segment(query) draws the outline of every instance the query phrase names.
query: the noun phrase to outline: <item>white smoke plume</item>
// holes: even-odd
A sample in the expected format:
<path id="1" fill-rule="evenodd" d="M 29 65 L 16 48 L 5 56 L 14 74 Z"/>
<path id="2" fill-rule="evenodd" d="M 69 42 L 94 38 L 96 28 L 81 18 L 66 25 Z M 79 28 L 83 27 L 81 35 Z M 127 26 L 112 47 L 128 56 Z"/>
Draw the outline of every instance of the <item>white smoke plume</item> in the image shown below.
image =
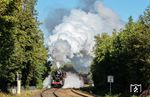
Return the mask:
<path id="1" fill-rule="evenodd" d="M 79 0 L 80 3 L 79 8 L 80 9 L 81 9 L 86 12 L 96 12 L 94 10 L 95 2 L 98 1 L 103 1 L 101 0 Z"/>
<path id="2" fill-rule="evenodd" d="M 43 82 L 43 88 L 51 88 L 51 75 L 50 75 L 46 77 Z"/>
<path id="3" fill-rule="evenodd" d="M 84 86 L 84 83 L 82 78 L 75 74 L 70 72 L 67 72 L 66 75 L 66 77 L 64 81 L 64 86 L 61 88 L 79 88 Z"/>
<path id="4" fill-rule="evenodd" d="M 92 11 L 89 10 L 89 12 L 86 11 L 81 9 L 72 9 L 69 16 L 64 16 L 62 23 L 61 23 L 56 26 L 55 27 L 52 32 L 52 35 L 49 36 L 49 40 L 48 44 L 49 48 L 49 54 L 54 61 L 59 63 L 62 64 L 69 62 L 72 62 L 74 65 L 75 69 L 79 72 L 88 72 L 93 56 L 92 50 L 95 43 L 94 42 L 94 36 L 99 34 L 103 32 L 109 32 L 111 35 L 111 33 L 113 30 L 114 29 L 118 30 L 124 26 L 124 24 L 120 19 L 118 15 L 109 8 L 108 8 L 105 6 L 100 2 L 96 1 L 97 2 L 93 3 Z M 88 1 L 90 0 L 86 0 Z"/>
<path id="5" fill-rule="evenodd" d="M 56 26 L 60 23 L 62 22 L 64 16 L 68 16 L 69 14 L 69 10 L 61 8 L 56 8 L 58 9 L 52 10 L 50 12 L 50 16 L 49 14 L 48 18 L 46 18 L 45 22 L 45 26 L 49 32 L 50 36 L 52 33 L 51 34 L 52 31 L 55 27 Z"/>
<path id="6" fill-rule="evenodd" d="M 56 62 L 56 63 L 58 70 L 61 66 L 59 62 Z"/>

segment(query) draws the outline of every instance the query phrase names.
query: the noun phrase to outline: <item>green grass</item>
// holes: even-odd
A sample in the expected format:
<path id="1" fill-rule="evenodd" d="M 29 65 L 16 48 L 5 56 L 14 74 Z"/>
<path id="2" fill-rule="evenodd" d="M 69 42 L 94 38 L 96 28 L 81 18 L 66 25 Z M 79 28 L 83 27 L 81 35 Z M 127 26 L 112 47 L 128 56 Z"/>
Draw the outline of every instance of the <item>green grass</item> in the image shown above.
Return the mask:
<path id="1" fill-rule="evenodd" d="M 33 97 L 39 92 L 41 91 L 39 90 L 25 90 L 27 91 L 22 91 L 21 94 L 18 95 L 8 94 L 0 92 L 0 97 Z"/>

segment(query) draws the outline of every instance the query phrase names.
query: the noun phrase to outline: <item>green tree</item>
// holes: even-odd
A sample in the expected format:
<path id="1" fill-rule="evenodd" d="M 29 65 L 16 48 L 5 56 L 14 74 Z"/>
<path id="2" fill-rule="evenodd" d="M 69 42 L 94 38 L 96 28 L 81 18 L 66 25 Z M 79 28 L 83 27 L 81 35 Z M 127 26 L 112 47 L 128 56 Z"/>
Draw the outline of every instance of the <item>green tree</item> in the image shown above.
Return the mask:
<path id="1" fill-rule="evenodd" d="M 43 44 L 43 36 L 40 30 L 38 29 L 39 25 L 38 21 L 35 19 L 36 13 L 35 9 L 34 11 L 34 6 L 36 2 L 35 0 L 31 0 L 27 2 L 26 1 L 24 5 L 22 14 L 19 19 L 20 23 L 20 29 L 26 32 L 26 37 L 23 35 L 25 39 L 24 47 L 26 59 L 25 58 L 24 66 L 25 66 L 22 71 L 22 78 L 23 84 L 24 86 L 31 85 L 37 85 L 37 83 L 40 84 L 42 80 L 42 75 L 46 69 L 44 64 L 45 64 L 47 56 L 46 54 L 47 54 L 46 50 Z"/>
<path id="2" fill-rule="evenodd" d="M 7 90 L 8 86 L 11 86 L 15 84 L 16 76 L 17 72 L 21 74 L 22 78 L 21 77 L 23 86 L 34 85 L 38 86 L 41 83 L 43 74 L 46 69 L 44 64 L 45 64 L 47 56 L 47 52 L 44 46 L 43 38 L 43 34 L 42 33 L 38 28 L 39 28 L 39 24 L 37 20 L 36 19 L 36 11 L 34 10 L 34 6 L 36 2 L 35 0 L 7 0 L 1 0 L 0 5 L 4 5 L 3 6 L 0 10 L 0 23 L 1 21 L 0 30 L 0 58 L 0 74 L 1 80 L 0 78 L 0 83 L 3 83 L 0 86 L 1 89 Z"/>
<path id="3" fill-rule="evenodd" d="M 145 12 L 144 15 L 140 16 L 139 20 L 137 22 L 133 22 L 133 21 L 132 17 L 129 17 L 129 20 L 124 29 L 119 31 L 120 32 L 114 32 L 111 36 L 105 35 L 97 36 L 96 38 L 95 55 L 91 69 L 93 75 L 93 79 L 96 87 L 102 89 L 105 93 L 109 91 L 107 87 L 108 87 L 107 79 L 107 75 L 114 75 L 115 81 L 113 85 L 113 93 L 117 93 L 119 92 L 128 95 L 129 88 L 130 84 L 135 84 L 133 83 L 141 84 L 143 85 L 143 89 L 147 89 L 150 85 L 150 57 L 150 23 L 149 21 L 150 17 L 149 6 L 148 8 Z"/>
<path id="4" fill-rule="evenodd" d="M 15 56 L 14 50 L 16 49 L 15 44 L 15 35 L 17 32 L 17 28 L 16 28 L 18 20 L 17 17 L 17 15 L 21 13 L 19 11 L 21 7 L 21 2 L 16 2 L 16 0 L 14 0 L 14 2 L 7 0 L 2 0 L 0 3 L 2 6 L 0 10 L 0 24 L 1 22 L 0 29 L 0 69 L 0 77 L 1 77 L 0 81 L 1 85 L 0 85 L 2 90 L 6 91 L 8 86 L 15 80 L 15 73 L 23 66 L 14 63 L 17 60 L 13 60 L 13 56 Z"/>

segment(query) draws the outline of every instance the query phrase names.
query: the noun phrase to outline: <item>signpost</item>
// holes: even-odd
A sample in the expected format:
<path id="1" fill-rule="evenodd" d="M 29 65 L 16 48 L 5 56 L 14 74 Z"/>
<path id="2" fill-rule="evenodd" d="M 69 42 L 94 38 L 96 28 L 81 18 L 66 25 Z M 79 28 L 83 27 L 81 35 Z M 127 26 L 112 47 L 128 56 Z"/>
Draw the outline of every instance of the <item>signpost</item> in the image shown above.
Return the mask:
<path id="1" fill-rule="evenodd" d="M 17 89 L 16 93 L 19 94 L 20 94 L 21 90 L 21 82 L 19 73 L 17 71 Z"/>
<path id="2" fill-rule="evenodd" d="M 114 76 L 110 75 L 108 76 L 107 77 L 107 82 L 110 83 L 109 91 L 110 89 L 110 96 L 111 94 L 111 83 L 115 82 L 114 81 Z"/>

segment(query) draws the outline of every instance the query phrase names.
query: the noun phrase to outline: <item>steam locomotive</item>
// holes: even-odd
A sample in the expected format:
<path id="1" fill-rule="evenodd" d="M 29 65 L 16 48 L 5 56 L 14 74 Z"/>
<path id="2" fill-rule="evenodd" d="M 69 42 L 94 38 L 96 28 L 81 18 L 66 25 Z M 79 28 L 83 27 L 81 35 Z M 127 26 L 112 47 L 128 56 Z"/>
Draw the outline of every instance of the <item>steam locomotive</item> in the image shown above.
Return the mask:
<path id="1" fill-rule="evenodd" d="M 64 79 L 66 75 L 66 73 L 65 72 L 61 70 L 58 70 L 52 73 L 51 87 L 60 88 L 64 85 Z"/>

